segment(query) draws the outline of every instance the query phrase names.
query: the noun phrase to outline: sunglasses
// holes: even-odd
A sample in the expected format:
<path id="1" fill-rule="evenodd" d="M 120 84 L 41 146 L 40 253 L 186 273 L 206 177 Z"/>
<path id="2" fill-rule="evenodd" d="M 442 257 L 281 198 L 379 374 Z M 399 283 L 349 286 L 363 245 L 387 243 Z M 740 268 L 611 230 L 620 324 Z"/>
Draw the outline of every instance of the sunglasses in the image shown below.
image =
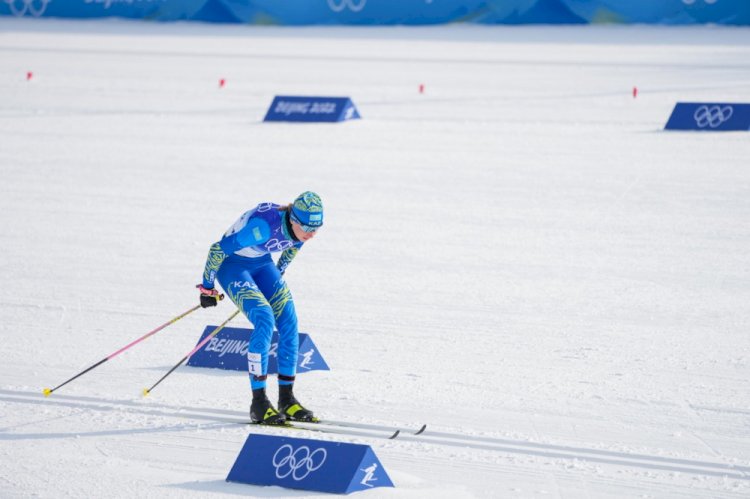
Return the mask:
<path id="1" fill-rule="evenodd" d="M 317 231 L 320 227 L 321 226 L 311 226 L 303 224 L 293 212 L 291 212 L 291 220 L 299 225 L 302 230 L 307 233 L 313 233 Z"/>

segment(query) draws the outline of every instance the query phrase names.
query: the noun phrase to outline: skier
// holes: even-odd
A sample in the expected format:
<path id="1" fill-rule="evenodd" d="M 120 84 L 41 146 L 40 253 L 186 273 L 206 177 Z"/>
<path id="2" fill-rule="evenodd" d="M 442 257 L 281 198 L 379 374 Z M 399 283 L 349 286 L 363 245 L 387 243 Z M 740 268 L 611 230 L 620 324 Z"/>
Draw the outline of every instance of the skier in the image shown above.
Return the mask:
<path id="1" fill-rule="evenodd" d="M 200 302 L 203 307 L 217 306 L 219 292 L 213 287 L 216 279 L 229 297 L 254 326 L 248 347 L 248 368 L 253 396 L 250 411 L 251 422 L 262 424 L 284 424 L 286 420 L 317 421 L 312 412 L 302 406 L 293 393 L 299 345 L 297 318 L 291 294 L 282 276 L 304 243 L 313 238 L 323 223 L 323 206 L 320 198 L 316 193 L 308 191 L 299 195 L 291 205 L 283 206 L 268 202 L 260 204 L 243 214 L 229 229 L 220 240 L 211 246 L 205 266 L 202 283 L 197 285 L 200 292 Z M 279 330 L 278 361 L 278 381 L 279 387 L 278 410 L 274 408 L 266 393 L 268 359 L 274 323 Z M 282 252 L 274 265 L 271 252 Z"/>

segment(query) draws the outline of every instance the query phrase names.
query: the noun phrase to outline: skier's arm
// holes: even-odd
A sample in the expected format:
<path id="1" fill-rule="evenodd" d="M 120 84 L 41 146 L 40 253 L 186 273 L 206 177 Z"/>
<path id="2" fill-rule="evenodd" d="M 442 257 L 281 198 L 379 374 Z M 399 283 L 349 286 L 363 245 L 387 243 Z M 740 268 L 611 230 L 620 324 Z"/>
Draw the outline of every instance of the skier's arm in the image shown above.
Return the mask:
<path id="1" fill-rule="evenodd" d="M 295 245 L 283 251 L 277 262 L 277 267 L 281 274 L 283 275 L 291 262 L 295 257 L 303 245 L 300 242 L 299 245 Z"/>
<path id="2" fill-rule="evenodd" d="M 204 288 L 209 290 L 214 288 L 214 283 L 217 270 L 228 255 L 222 250 L 220 242 L 216 242 L 210 247 L 207 259 L 205 264 L 202 282 Z"/>

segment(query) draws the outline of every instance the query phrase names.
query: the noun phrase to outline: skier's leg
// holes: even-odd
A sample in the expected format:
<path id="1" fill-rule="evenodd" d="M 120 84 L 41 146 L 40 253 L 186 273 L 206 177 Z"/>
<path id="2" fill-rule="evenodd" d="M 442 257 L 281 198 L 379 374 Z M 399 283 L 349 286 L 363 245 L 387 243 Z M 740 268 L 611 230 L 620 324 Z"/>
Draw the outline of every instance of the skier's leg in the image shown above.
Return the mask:
<path id="1" fill-rule="evenodd" d="M 253 401 L 250 412 L 252 421 L 270 424 L 283 423 L 283 419 L 272 406 L 265 393 L 268 364 L 268 358 L 274 324 L 273 310 L 265 297 L 258 287 L 252 275 L 251 269 L 245 266 L 226 261 L 217 273 L 217 277 L 222 287 L 230 298 L 254 326 L 248 346 L 248 369 L 251 387 L 253 391 Z"/>
<path id="2" fill-rule="evenodd" d="M 299 343 L 297 320 L 293 299 L 287 285 L 274 265 L 266 265 L 252 273 L 254 278 L 260 290 L 267 299 L 270 306 L 273 311 L 275 322 L 279 332 L 278 358 L 279 384 L 283 385 L 293 383 L 296 371 Z"/>
<path id="3" fill-rule="evenodd" d="M 262 270 L 255 272 L 254 276 L 259 287 L 267 298 L 273 311 L 279 333 L 278 357 L 279 411 L 291 419 L 304 420 L 314 420 L 313 412 L 302 407 L 295 397 L 292 390 L 295 379 L 299 346 L 299 338 L 297 317 L 292 296 L 286 283 L 275 266 L 264 266 Z"/>

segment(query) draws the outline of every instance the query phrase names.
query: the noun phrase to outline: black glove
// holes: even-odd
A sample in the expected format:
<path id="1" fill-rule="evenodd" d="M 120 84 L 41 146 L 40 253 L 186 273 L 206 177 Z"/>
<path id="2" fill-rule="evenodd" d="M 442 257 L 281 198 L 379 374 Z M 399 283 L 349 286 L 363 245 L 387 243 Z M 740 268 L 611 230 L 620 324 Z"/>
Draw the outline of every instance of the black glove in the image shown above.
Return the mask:
<path id="1" fill-rule="evenodd" d="M 214 289 L 208 289 L 202 286 L 202 284 L 199 284 L 195 286 L 200 290 L 200 304 L 202 308 L 212 307 L 216 306 L 219 300 L 223 299 L 223 295 L 218 293 L 218 291 Z"/>
<path id="2" fill-rule="evenodd" d="M 218 302 L 218 296 L 202 295 L 204 294 L 200 295 L 200 304 L 202 308 L 212 307 L 216 306 Z"/>

